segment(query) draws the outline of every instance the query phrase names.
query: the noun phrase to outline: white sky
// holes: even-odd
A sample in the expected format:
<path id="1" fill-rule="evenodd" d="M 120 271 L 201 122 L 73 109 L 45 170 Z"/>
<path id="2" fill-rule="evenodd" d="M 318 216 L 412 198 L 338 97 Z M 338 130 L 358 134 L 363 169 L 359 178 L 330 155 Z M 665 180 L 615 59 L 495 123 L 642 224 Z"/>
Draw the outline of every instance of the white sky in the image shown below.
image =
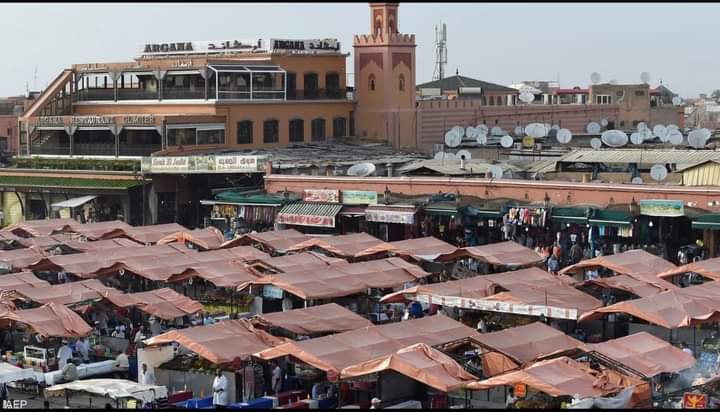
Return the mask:
<path id="1" fill-rule="evenodd" d="M 417 34 L 417 83 L 431 80 L 434 67 L 434 25 L 442 21 L 448 25 L 448 75 L 458 69 L 462 75 L 505 85 L 528 80 L 560 80 L 562 87 L 587 86 L 591 72 L 598 71 L 604 81 L 615 79 L 621 83 L 640 83 L 640 72 L 646 71 L 652 74 L 651 86 L 662 83 L 684 97 L 693 97 L 719 88 L 720 53 L 715 51 L 720 4 L 658 3 L 627 4 L 615 3 L 574 4 L 560 3 L 501 4 L 481 3 L 400 3 L 399 26 L 400 32 Z M 277 3 L 199 4 L 141 3 L 5 4 L 0 5 L 0 36 L 5 57 L 0 65 L 0 96 L 22 94 L 26 87 L 43 88 L 65 68 L 77 63 L 131 61 L 145 42 L 287 38 L 294 39 L 331 37 L 340 39 L 343 52 L 352 52 L 352 35 L 369 31 L 369 9 L 366 3 Z M 348 72 L 353 70 L 352 60 L 348 60 Z"/>

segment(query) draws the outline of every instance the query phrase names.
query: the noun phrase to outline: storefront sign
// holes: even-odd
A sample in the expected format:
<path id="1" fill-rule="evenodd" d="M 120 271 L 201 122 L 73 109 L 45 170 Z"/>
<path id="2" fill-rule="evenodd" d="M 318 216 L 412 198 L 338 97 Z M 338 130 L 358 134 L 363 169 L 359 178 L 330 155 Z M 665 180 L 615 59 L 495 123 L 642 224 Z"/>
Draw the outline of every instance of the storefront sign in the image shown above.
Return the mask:
<path id="1" fill-rule="evenodd" d="M 241 156 L 220 155 L 216 156 L 169 156 L 143 157 L 141 163 L 141 169 L 143 173 L 176 173 L 189 174 L 212 173 L 258 173 L 263 171 L 265 161 L 267 161 L 267 157 L 263 156 Z"/>
<path id="2" fill-rule="evenodd" d="M 283 290 L 274 286 L 270 285 L 265 285 L 263 288 L 263 296 L 269 298 L 278 299 L 282 299 L 283 297 Z"/>
<path id="3" fill-rule="evenodd" d="M 266 51 L 262 44 L 262 40 L 258 39 L 257 41 L 241 40 L 200 41 L 184 42 L 155 43 L 145 44 L 140 54 L 144 55 L 192 54 L 222 53 L 231 52 L 249 52 Z"/>
<path id="4" fill-rule="evenodd" d="M 529 316 L 538 316 L 543 315 L 549 318 L 575 320 L 578 318 L 578 310 L 570 308 L 563 308 L 540 305 L 535 305 L 517 304 L 499 301 L 482 299 L 474 299 L 450 296 L 439 296 L 417 295 L 411 298 L 422 303 L 469 309 L 502 313 L 508 313 Z"/>
<path id="5" fill-rule="evenodd" d="M 122 120 L 124 125 L 155 125 L 155 115 L 129 115 L 127 116 L 123 116 Z"/>
<path id="6" fill-rule="evenodd" d="M 38 119 L 38 126 L 63 126 L 64 124 L 64 118 L 61 116 L 40 116 Z"/>
<path id="7" fill-rule="evenodd" d="M 270 43 L 272 51 L 287 51 L 312 52 L 336 52 L 340 50 L 340 42 L 336 39 L 329 39 L 294 40 L 282 39 L 271 39 Z"/>
<path id="8" fill-rule="evenodd" d="M 78 126 L 107 126 L 115 123 L 113 116 L 103 116 L 94 115 L 90 116 L 73 116 L 71 124 Z"/>
<path id="9" fill-rule="evenodd" d="M 342 191 L 342 203 L 349 205 L 366 205 L 377 204 L 378 197 L 377 192 L 371 191 L 360 191 L 351 190 L 347 191 Z"/>
<path id="10" fill-rule="evenodd" d="M 641 215 L 663 217 L 675 217 L 684 216 L 684 202 L 681 200 L 640 200 L 640 211 Z"/>
<path id="11" fill-rule="evenodd" d="M 700 393 L 684 393 L 683 397 L 682 406 L 683 409 L 707 409 L 707 395 Z"/>
<path id="12" fill-rule="evenodd" d="M 303 201 L 315 202 L 339 203 L 339 198 L 340 194 L 339 190 L 323 189 L 304 189 L 303 196 Z"/>
<path id="13" fill-rule="evenodd" d="M 174 172 L 178 173 L 180 172 L 187 171 L 189 166 L 189 157 L 151 157 L 150 160 L 151 160 L 150 169 L 148 172 L 156 173 L 161 172 Z"/>
<path id="14" fill-rule="evenodd" d="M 367 209 L 365 212 L 365 217 L 366 221 L 371 222 L 389 223 L 408 224 L 414 224 L 414 219 L 415 213 L 413 212 L 392 211 L 384 210 L 373 210 Z"/>
<path id="15" fill-rule="evenodd" d="M 242 172 L 254 172 L 258 171 L 258 160 L 256 156 L 233 156 L 226 155 L 222 156 L 214 156 L 214 160 L 210 164 L 210 169 L 217 171 Z"/>
<path id="16" fill-rule="evenodd" d="M 283 213 L 279 213 L 275 221 L 280 224 L 297 225 L 303 226 L 326 227 L 335 228 L 335 216 L 322 216 L 304 215 Z"/>

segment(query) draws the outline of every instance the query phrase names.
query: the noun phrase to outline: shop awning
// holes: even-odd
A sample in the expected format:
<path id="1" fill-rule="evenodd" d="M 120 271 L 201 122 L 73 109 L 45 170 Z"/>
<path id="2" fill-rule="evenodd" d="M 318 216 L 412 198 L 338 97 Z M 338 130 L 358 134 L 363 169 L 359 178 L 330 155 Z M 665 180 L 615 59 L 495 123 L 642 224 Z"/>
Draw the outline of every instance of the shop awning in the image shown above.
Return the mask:
<path id="1" fill-rule="evenodd" d="M 598 352 L 605 356 L 631 368 L 650 378 L 662 373 L 676 373 L 687 369 L 695 365 L 696 361 L 693 355 L 689 354 L 665 341 L 645 332 L 640 332 L 631 335 L 596 344 L 587 345 L 590 350 Z"/>
<path id="2" fill-rule="evenodd" d="M 40 279 L 34 274 L 31 272 L 22 272 L 20 273 L 13 273 L 0 276 L 0 291 L 13 291 L 17 289 L 23 287 L 46 288 L 52 287 L 47 281 Z"/>
<path id="3" fill-rule="evenodd" d="M 45 337 L 80 337 L 89 335 L 93 329 L 76 313 L 61 304 L 49 303 L 41 307 L 32 309 L 12 311 L 0 313 L 0 324 L 7 321 L 13 321 L 25 324 L 31 327 L 38 334 Z"/>
<path id="4" fill-rule="evenodd" d="M 651 283 L 643 280 L 639 280 L 627 275 L 617 275 L 609 277 L 594 279 L 586 281 L 587 284 L 594 284 L 606 288 L 620 290 L 631 293 L 639 297 L 652 296 L 665 291 L 669 289 L 662 287 L 658 282 Z"/>
<path id="5" fill-rule="evenodd" d="M 133 381 L 121 379 L 85 379 L 51 386 L 45 389 L 49 396 L 61 396 L 67 390 L 74 392 L 74 393 L 83 392 L 113 399 L 124 399 L 131 398 L 139 400 L 143 402 L 143 404 L 166 398 L 168 390 L 166 386 L 149 385 L 141 384 Z"/>
<path id="6" fill-rule="evenodd" d="M 0 186 L 4 186 L 6 191 L 10 187 L 54 188 L 94 189 L 109 190 L 126 190 L 129 188 L 141 185 L 141 181 L 131 180 L 100 179 L 65 178 L 53 177 L 27 176 L 0 176 Z"/>
<path id="7" fill-rule="evenodd" d="M 106 298 L 115 305 L 123 308 L 130 307 L 135 307 L 141 311 L 150 315 L 166 320 L 171 320 L 181 317 L 191 315 L 203 310 L 202 304 L 187 297 L 179 294 L 173 290 L 168 288 L 163 288 L 144 292 L 125 294 L 118 293 L 112 294 L 107 294 Z"/>
<path id="8" fill-rule="evenodd" d="M 252 319 L 253 323 L 259 326 L 272 327 L 284 329 L 299 335 L 312 335 L 343 332 L 362 328 L 372 326 L 372 323 L 367 319 L 354 313 L 335 303 L 334 303 L 300 309 L 296 309 L 284 312 L 278 312 L 258 315 Z"/>
<path id="9" fill-rule="evenodd" d="M 73 208 L 81 206 L 90 201 L 96 198 L 98 196 L 81 196 L 64 201 L 52 204 L 52 208 Z"/>
<path id="10" fill-rule="evenodd" d="M 551 221 L 555 222 L 564 223 L 568 223 L 585 224 L 587 221 L 587 208 L 560 207 L 552 207 Z"/>
<path id="11" fill-rule="evenodd" d="M 446 282 L 429 284 L 417 286 L 389 294 L 385 296 L 380 300 L 384 303 L 402 303 L 421 295 L 430 296 L 447 297 L 474 298 L 481 299 L 494 294 L 497 285 L 489 280 L 485 279 L 485 276 L 474 276 L 476 277 Z"/>
<path id="12" fill-rule="evenodd" d="M 175 342 L 196 353 L 201 357 L 216 365 L 227 364 L 246 359 L 254 353 L 268 349 L 274 346 L 283 344 L 284 340 L 273 336 L 253 326 L 249 320 L 245 319 L 223 321 L 215 324 L 170 331 L 144 341 L 149 346 L 168 344 Z"/>
<path id="13" fill-rule="evenodd" d="M 157 241 L 157 244 L 164 244 L 176 242 L 184 244 L 191 243 L 204 250 L 209 250 L 218 249 L 225 241 L 224 234 L 214 227 L 210 226 L 204 229 L 186 230 L 171 234 Z"/>
<path id="14" fill-rule="evenodd" d="M 321 267 L 337 264 L 349 264 L 346 260 L 338 258 L 329 257 L 317 252 L 304 252 L 296 254 L 265 258 L 257 260 L 252 266 L 266 269 L 270 269 L 277 272 L 298 271 L 306 270 L 312 268 L 323 268 Z"/>
<path id="15" fill-rule="evenodd" d="M 255 243 L 260 244 L 265 251 L 270 252 L 286 253 L 288 248 L 312 238 L 294 229 L 285 229 L 285 230 L 261 232 L 247 234 L 237 238 L 227 241 L 220 248 L 228 248 L 243 245 L 251 245 Z"/>
<path id="16" fill-rule="evenodd" d="M 340 204 L 329 204 L 305 202 L 298 202 L 284 206 L 277 215 L 276 222 L 282 224 L 334 228 L 336 223 L 336 216 L 344 206 Z"/>
<path id="17" fill-rule="evenodd" d="M 596 210 L 592 217 L 588 218 L 587 222 L 592 225 L 613 226 L 631 226 L 634 217 L 628 212 L 605 210 Z"/>
<path id="18" fill-rule="evenodd" d="M 434 237 L 425 237 L 392 242 L 387 243 L 393 248 L 390 251 L 385 244 L 381 245 L 377 248 L 372 248 L 360 253 L 359 256 L 370 256 L 390 252 L 400 256 L 406 256 L 418 260 L 429 261 L 433 261 L 439 256 L 443 254 L 449 254 L 456 251 L 457 247 L 443 241 Z"/>
<path id="19" fill-rule="evenodd" d="M 720 230 L 720 214 L 706 214 L 693 218 L 691 222 L 692 229 L 702 230 L 707 229 L 716 230 Z"/>
<path id="20" fill-rule="evenodd" d="M 447 261 L 467 257 L 471 257 L 485 262 L 493 266 L 508 267 L 525 267 L 535 265 L 543 261 L 544 257 L 539 254 L 532 249 L 528 248 L 513 241 L 508 241 L 485 245 L 462 248 L 452 253 L 440 255 L 437 259 L 439 261 Z"/>
<path id="21" fill-rule="evenodd" d="M 176 223 L 171 223 L 167 224 L 162 224 L 146 226 L 138 226 L 127 229 L 124 230 L 124 236 L 128 237 L 128 238 L 143 244 L 155 244 L 161 239 L 175 233 L 187 231 L 190 230 Z"/>
<path id="22" fill-rule="evenodd" d="M 369 222 L 389 223 L 406 224 L 413 224 L 415 221 L 415 216 L 417 209 L 413 206 L 402 206 L 380 205 L 369 205 L 365 211 L 365 219 Z"/>
<path id="23" fill-rule="evenodd" d="M 19 249 L 0 252 L 0 263 L 11 266 L 14 270 L 16 268 L 23 269 L 27 268 L 43 259 L 44 255 L 39 250 L 32 248 L 26 248 L 22 249 Z"/>
<path id="24" fill-rule="evenodd" d="M 720 280 L 720 257 L 700 261 L 677 267 L 671 269 L 658 274 L 657 277 L 662 278 L 667 278 L 686 273 L 692 272 L 713 280 Z"/>
<path id="25" fill-rule="evenodd" d="M 467 205 L 460 209 L 460 210 L 464 215 L 483 218 L 494 219 L 499 219 L 503 216 L 499 206 L 497 210 L 492 210 L 479 208 L 472 205 Z"/>
<path id="26" fill-rule="evenodd" d="M 50 235 L 61 232 L 68 231 L 71 225 L 79 223 L 74 220 L 69 218 L 63 219 L 53 219 L 29 220 L 10 225 L 3 230 L 16 234 L 17 235 L 32 237 L 50 236 Z"/>
<path id="27" fill-rule="evenodd" d="M 294 251 L 309 250 L 314 248 L 318 248 L 339 257 L 348 258 L 358 257 L 366 251 L 371 249 L 375 252 L 380 248 L 385 248 L 389 251 L 393 248 L 387 243 L 364 232 L 358 233 L 317 238 L 311 238 L 288 248 L 288 251 Z"/>
<path id="28" fill-rule="evenodd" d="M 437 203 L 435 204 L 430 204 L 424 207 L 424 211 L 426 215 L 441 216 L 450 216 L 450 217 L 458 215 L 459 211 L 456 205 L 452 205 Z"/>
<path id="29" fill-rule="evenodd" d="M 50 302 L 65 305 L 70 305 L 84 302 L 92 300 L 99 300 L 111 294 L 121 294 L 119 290 L 106 286 L 96 279 L 52 285 L 47 287 L 33 286 L 16 287 L 16 294 L 23 299 L 43 304 L 50 303 Z"/>
<path id="30" fill-rule="evenodd" d="M 215 263 L 193 266 L 180 274 L 175 278 L 184 280 L 194 277 L 200 278 L 220 288 L 237 288 L 256 280 L 259 276 L 247 268 L 242 263 L 236 262 L 213 262 Z"/>

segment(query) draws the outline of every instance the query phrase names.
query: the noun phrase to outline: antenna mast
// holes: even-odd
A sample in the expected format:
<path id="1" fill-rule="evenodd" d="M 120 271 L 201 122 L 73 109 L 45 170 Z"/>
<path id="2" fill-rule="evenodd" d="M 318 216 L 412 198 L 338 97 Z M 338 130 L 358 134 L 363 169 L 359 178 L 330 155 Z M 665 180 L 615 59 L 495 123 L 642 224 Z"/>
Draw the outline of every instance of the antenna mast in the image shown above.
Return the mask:
<path id="1" fill-rule="evenodd" d="M 435 67 L 433 76 L 433 80 L 442 80 L 445 75 L 445 67 L 447 63 L 447 35 L 446 24 L 442 23 L 435 26 L 435 38 L 436 52 Z"/>
<path id="2" fill-rule="evenodd" d="M 33 84 L 33 89 L 36 90 L 37 90 L 37 82 L 38 66 L 36 65 L 34 69 Z"/>

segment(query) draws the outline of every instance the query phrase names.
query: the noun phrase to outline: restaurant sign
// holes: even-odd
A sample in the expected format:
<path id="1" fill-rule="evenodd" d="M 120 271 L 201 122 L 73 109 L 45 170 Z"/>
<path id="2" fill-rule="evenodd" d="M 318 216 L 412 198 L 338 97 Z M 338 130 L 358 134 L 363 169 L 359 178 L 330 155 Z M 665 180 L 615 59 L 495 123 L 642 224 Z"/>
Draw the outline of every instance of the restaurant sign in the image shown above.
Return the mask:
<path id="1" fill-rule="evenodd" d="M 693 392 L 683 393 L 682 406 L 683 409 L 707 409 L 707 395 L 702 393 Z"/>
<path id="2" fill-rule="evenodd" d="M 474 299 L 451 296 L 440 296 L 416 295 L 411 298 L 420 302 L 420 303 L 442 305 L 440 306 L 457 307 L 463 309 L 468 309 L 531 316 L 539 316 L 543 315 L 548 318 L 574 320 L 578 320 L 578 310 L 573 308 L 564 308 L 540 305 L 532 305 L 512 303 L 500 301 L 483 299 Z"/>
<path id="3" fill-rule="evenodd" d="M 280 51 L 286 51 L 306 53 L 321 52 L 336 52 L 340 50 L 340 43 L 337 39 L 327 38 L 325 39 L 295 40 L 283 39 L 271 39 L 270 42 L 271 49 L 273 52 Z"/>
<path id="4" fill-rule="evenodd" d="M 303 194 L 303 200 L 309 202 L 318 202 L 335 203 L 339 203 L 340 194 L 340 190 L 324 189 L 304 189 Z"/>
<path id="5" fill-rule="evenodd" d="M 640 211 L 641 215 L 661 217 L 675 217 L 684 216 L 684 202 L 681 200 L 640 200 Z"/>
<path id="6" fill-rule="evenodd" d="M 366 205 L 377 204 L 378 197 L 377 192 L 371 191 L 364 191 L 349 190 L 345 191 L 342 191 L 342 203 L 349 205 Z"/>
<path id="7" fill-rule="evenodd" d="M 371 222 L 389 223 L 408 224 L 413 224 L 415 215 L 414 211 L 412 212 L 381 210 L 376 210 L 366 209 L 365 216 L 366 221 Z"/>
<path id="8" fill-rule="evenodd" d="M 307 215 L 284 213 L 279 213 L 275 221 L 280 224 L 295 225 L 304 226 L 325 227 L 334 228 L 336 223 L 335 220 L 335 216 L 327 216 Z"/>
<path id="9" fill-rule="evenodd" d="M 141 169 L 143 173 L 175 173 L 184 174 L 207 173 L 257 173 L 263 171 L 265 157 L 255 156 L 218 155 L 216 156 L 163 156 L 143 157 L 141 163 Z"/>
<path id="10" fill-rule="evenodd" d="M 221 53 L 244 52 L 262 52 L 267 51 L 263 46 L 263 40 L 259 39 L 255 41 L 247 40 L 229 40 L 207 41 L 188 41 L 145 44 L 142 48 L 141 55 L 147 56 L 158 55 L 187 54 L 208 54 Z"/>

